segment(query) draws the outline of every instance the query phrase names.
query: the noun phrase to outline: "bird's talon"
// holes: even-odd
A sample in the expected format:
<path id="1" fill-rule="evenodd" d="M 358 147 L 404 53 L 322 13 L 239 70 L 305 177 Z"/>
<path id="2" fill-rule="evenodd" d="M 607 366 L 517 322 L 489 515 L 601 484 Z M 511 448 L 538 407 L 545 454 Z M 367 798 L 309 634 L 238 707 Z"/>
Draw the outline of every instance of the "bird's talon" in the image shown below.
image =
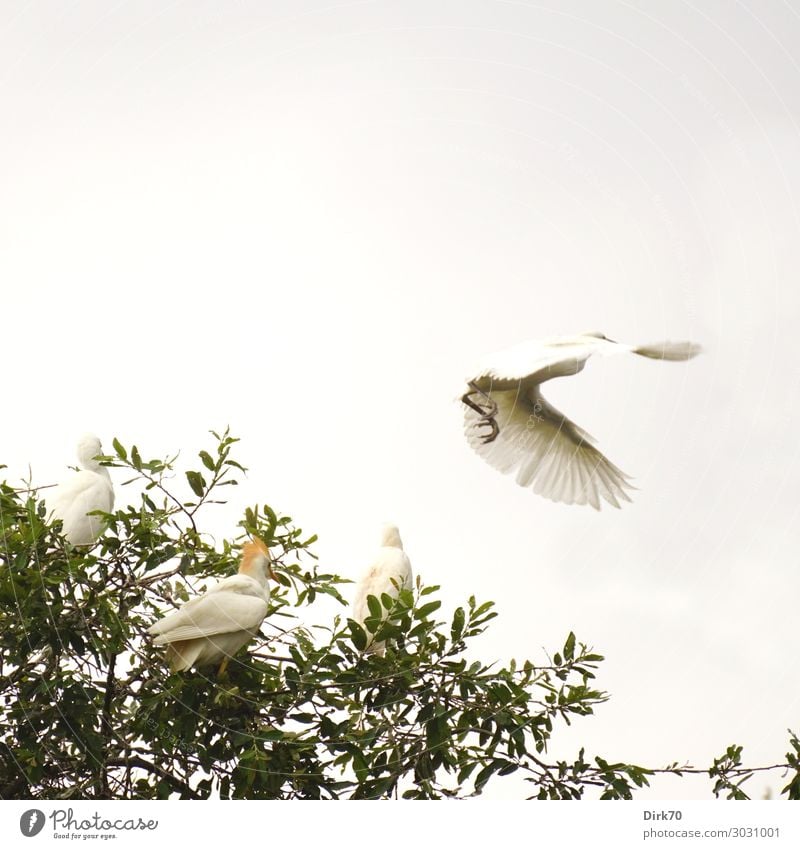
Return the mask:
<path id="1" fill-rule="evenodd" d="M 490 432 L 480 436 L 480 438 L 483 444 L 488 444 L 494 441 L 499 434 L 499 427 L 493 417 L 489 415 L 485 415 L 478 423 L 478 426 L 484 425 L 490 427 Z"/>
<path id="2" fill-rule="evenodd" d="M 499 430 L 496 425 L 492 428 L 492 432 L 481 437 L 482 444 L 488 444 L 494 441 L 497 437 L 499 433 Z"/>

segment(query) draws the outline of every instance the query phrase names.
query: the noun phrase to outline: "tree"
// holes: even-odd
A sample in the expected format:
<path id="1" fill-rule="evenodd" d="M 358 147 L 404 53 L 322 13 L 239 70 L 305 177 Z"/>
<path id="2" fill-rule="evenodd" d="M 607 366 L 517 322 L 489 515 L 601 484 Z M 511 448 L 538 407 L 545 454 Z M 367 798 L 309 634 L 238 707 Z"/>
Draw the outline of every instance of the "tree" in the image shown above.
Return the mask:
<path id="1" fill-rule="evenodd" d="M 754 771 L 741 765 L 741 747 L 733 746 L 706 771 L 676 764 L 656 770 L 579 754 L 570 762 L 548 760 L 548 742 L 561 724 L 590 714 L 609 697 L 593 684 L 601 657 L 571 634 L 546 663 L 510 662 L 502 668 L 475 659 L 470 645 L 496 615 L 492 602 L 471 598 L 443 622 L 436 587 L 420 583 L 394 598 L 371 598 L 366 628 L 388 644 L 384 657 L 366 653 L 367 631 L 344 615 L 314 626 L 302 622 L 324 596 L 343 604 L 341 577 L 318 570 L 312 550 L 315 540 L 267 505 L 245 509 L 238 537 L 215 545 L 199 524 L 224 487 L 234 485 L 245 470 L 231 455 L 237 440 L 227 432 L 215 434 L 212 451 L 199 451 L 200 467 L 177 477 L 177 457 L 148 461 L 116 440 L 106 464 L 129 470 L 137 502 L 106 516 L 108 530 L 93 549 L 75 549 L 66 544 L 34 490 L 0 484 L 0 792 L 2 798 L 203 798 L 216 791 L 224 798 L 438 798 L 479 794 L 488 783 L 518 772 L 535 798 L 576 799 L 592 788 L 604 798 L 628 798 L 656 772 L 706 772 L 715 780 L 714 793 L 746 799 L 742 785 Z M 145 632 L 154 619 L 235 568 L 237 543 L 256 533 L 277 553 L 279 583 L 261 633 L 220 676 L 215 668 L 170 675 L 161 650 L 153 647 Z M 783 792 L 800 799 L 800 743 L 793 734 L 786 763 L 773 766 L 793 774 Z"/>

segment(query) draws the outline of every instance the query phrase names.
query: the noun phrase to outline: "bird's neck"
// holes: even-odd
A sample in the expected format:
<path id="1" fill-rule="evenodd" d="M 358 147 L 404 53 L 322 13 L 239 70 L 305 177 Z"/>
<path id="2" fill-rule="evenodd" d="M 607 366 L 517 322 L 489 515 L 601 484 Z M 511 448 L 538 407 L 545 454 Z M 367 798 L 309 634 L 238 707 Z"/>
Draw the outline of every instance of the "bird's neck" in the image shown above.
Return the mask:
<path id="1" fill-rule="evenodd" d="M 265 557 L 260 556 L 258 557 L 250 558 L 240 566 L 239 572 L 257 581 L 263 588 L 267 588 L 267 579 L 265 573 L 264 565 Z"/>
<path id="2" fill-rule="evenodd" d="M 99 475 L 110 481 L 110 475 L 107 468 L 101 465 L 96 460 L 88 460 L 90 461 L 85 461 L 81 464 L 85 470 L 90 471 Z"/>
<path id="3" fill-rule="evenodd" d="M 388 528 L 384 531 L 381 543 L 382 547 L 394 547 L 402 550 L 403 546 L 399 533 L 396 528 Z"/>

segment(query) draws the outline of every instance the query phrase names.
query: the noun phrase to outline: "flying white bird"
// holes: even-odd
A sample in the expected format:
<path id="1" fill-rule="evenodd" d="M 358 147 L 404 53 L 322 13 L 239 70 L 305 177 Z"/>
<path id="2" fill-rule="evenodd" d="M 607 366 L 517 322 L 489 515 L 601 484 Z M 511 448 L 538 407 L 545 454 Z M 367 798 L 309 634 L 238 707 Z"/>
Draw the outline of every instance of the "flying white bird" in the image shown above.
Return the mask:
<path id="1" fill-rule="evenodd" d="M 87 433 L 80 440 L 77 447 L 77 457 L 82 470 L 56 488 L 52 497 L 48 499 L 51 519 L 60 519 L 62 523 L 62 535 L 74 546 L 92 545 L 102 532 L 103 524 L 101 517 L 87 514 L 93 511 L 111 512 L 114 502 L 114 493 L 108 469 L 102 466 L 95 458 L 103 453 L 100 438 Z"/>
<path id="2" fill-rule="evenodd" d="M 409 558 L 404 551 L 398 528 L 387 523 L 383 528 L 380 548 L 375 558 L 358 582 L 352 605 L 352 618 L 362 625 L 370 615 L 367 599 L 371 594 L 379 599 L 385 593 L 395 600 L 401 589 L 411 589 L 413 576 Z M 384 643 L 369 643 L 367 651 L 383 655 Z"/>
<path id="3" fill-rule="evenodd" d="M 154 645 L 167 645 L 167 657 L 173 672 L 185 670 L 192 666 L 201 666 L 223 661 L 218 674 L 223 673 L 230 658 L 256 635 L 267 613 L 270 596 L 268 576 L 276 579 L 271 567 L 271 554 L 262 540 L 255 538 L 244 545 L 238 573 L 218 582 L 200 596 L 191 600 L 150 627 L 148 633 L 155 637 Z"/>
<path id="4" fill-rule="evenodd" d="M 690 360 L 700 352 L 700 346 L 690 342 L 663 342 L 649 345 L 631 346 L 610 340 L 602 334 L 593 332 L 575 336 L 527 342 L 491 356 L 468 382 L 468 390 L 461 399 L 465 406 L 465 430 L 468 442 L 488 463 L 504 473 L 515 473 L 517 483 L 553 501 L 569 504 L 589 504 L 599 511 L 602 499 L 619 508 L 619 499 L 631 501 L 626 490 L 634 489 L 628 476 L 612 463 L 595 447 L 591 436 L 547 402 L 541 394 L 541 385 L 549 379 L 577 374 L 593 354 L 606 355 L 632 353 L 653 359 L 676 361 Z"/>

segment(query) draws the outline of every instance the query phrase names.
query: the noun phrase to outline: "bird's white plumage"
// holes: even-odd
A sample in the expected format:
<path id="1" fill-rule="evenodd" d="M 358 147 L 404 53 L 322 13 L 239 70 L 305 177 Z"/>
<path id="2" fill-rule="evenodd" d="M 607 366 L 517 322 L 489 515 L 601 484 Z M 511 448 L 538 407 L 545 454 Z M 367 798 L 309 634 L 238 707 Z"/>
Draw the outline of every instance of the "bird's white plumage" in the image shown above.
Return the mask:
<path id="1" fill-rule="evenodd" d="M 103 531 L 103 520 L 98 516 L 86 515 L 94 511 L 111 512 L 114 502 L 114 492 L 109 473 L 94 457 L 103 454 L 100 439 L 87 433 L 78 443 L 77 456 L 82 469 L 55 489 L 53 494 L 47 501 L 50 511 L 50 518 L 62 520 L 62 535 L 74 546 L 92 545 Z"/>
<path id="2" fill-rule="evenodd" d="M 379 599 L 385 593 L 396 599 L 400 590 L 412 588 L 413 576 L 410 561 L 403 549 L 402 543 L 397 526 L 386 525 L 383 530 L 380 547 L 374 559 L 358 581 L 352 604 L 352 618 L 363 625 L 365 621 L 370 615 L 367 599 L 371 594 Z M 367 650 L 382 654 L 384 647 L 382 643 L 370 643 Z"/>
<path id="3" fill-rule="evenodd" d="M 246 545 L 238 574 L 226 578 L 212 586 L 202 595 L 190 601 L 152 625 L 149 630 L 155 645 L 166 645 L 168 658 L 173 671 L 182 671 L 190 667 L 211 664 L 232 656 L 257 633 L 268 611 L 270 592 L 267 574 L 270 569 L 270 559 L 265 545 L 258 541 Z"/>
<path id="4" fill-rule="evenodd" d="M 228 633 L 232 630 L 253 633 L 260 627 L 268 608 L 268 593 L 260 592 L 255 581 L 247 579 L 247 587 L 243 580 L 237 580 L 204 595 L 165 618 L 151 628 L 150 633 L 155 636 L 154 644 L 159 645 Z"/>
<path id="5" fill-rule="evenodd" d="M 677 361 L 692 359 L 701 349 L 691 342 L 664 342 L 651 345 L 631 346 L 611 341 L 598 332 L 526 343 L 489 356 L 468 381 L 480 392 L 470 393 L 475 403 L 488 409 L 491 402 L 497 406 L 493 418 L 499 431 L 495 439 L 486 440 L 487 426 L 478 412 L 465 404 L 465 432 L 469 443 L 488 463 L 504 473 L 514 474 L 518 483 L 551 500 L 568 504 L 588 504 L 600 510 L 601 499 L 616 507 L 624 500 L 629 502 L 630 478 L 604 456 L 595 446 L 591 436 L 545 400 L 540 390 L 541 384 L 553 378 L 573 375 L 581 371 L 591 356 L 633 353 L 649 358 Z"/>

